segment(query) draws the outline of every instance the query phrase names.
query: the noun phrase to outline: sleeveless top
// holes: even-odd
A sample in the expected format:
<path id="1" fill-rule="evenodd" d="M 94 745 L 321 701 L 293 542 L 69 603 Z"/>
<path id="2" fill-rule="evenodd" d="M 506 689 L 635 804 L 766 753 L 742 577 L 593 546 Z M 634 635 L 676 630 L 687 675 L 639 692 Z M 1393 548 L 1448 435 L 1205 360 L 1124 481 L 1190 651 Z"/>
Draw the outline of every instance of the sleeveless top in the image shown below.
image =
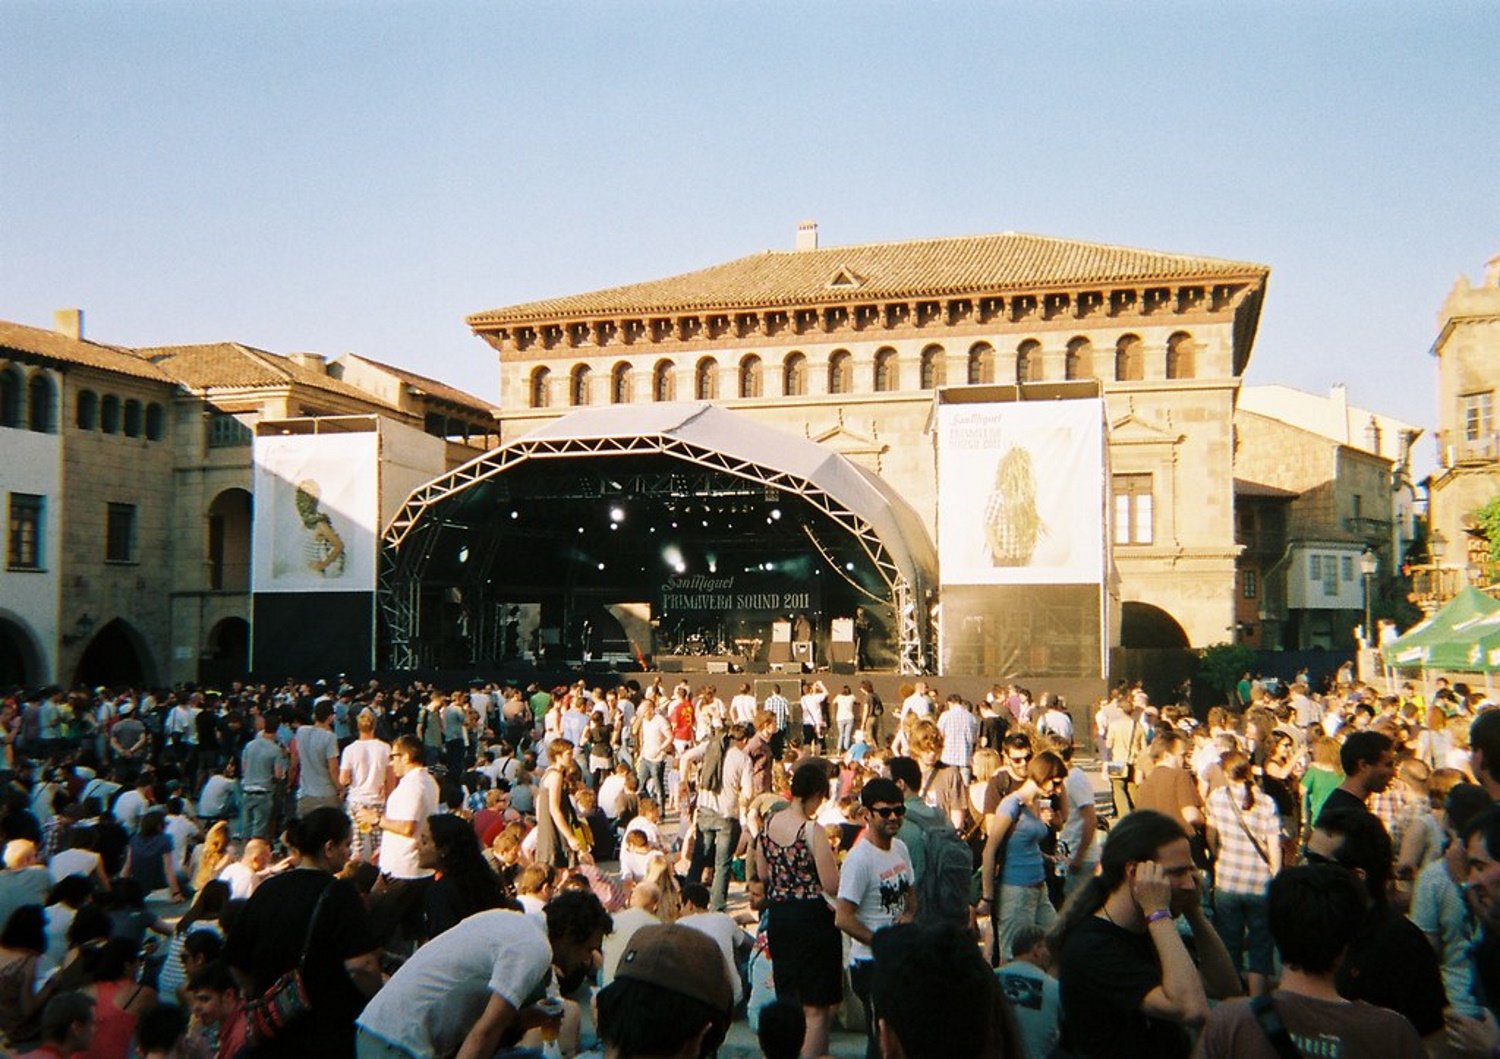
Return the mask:
<path id="1" fill-rule="evenodd" d="M 822 898 L 823 893 L 812 851 L 806 839 L 807 821 L 802 824 L 792 842 L 785 845 L 778 844 L 769 836 L 769 822 L 758 838 L 769 868 L 766 893 L 768 901 L 817 900 Z"/>
<path id="2" fill-rule="evenodd" d="M 96 984 L 95 1030 L 89 1047 L 76 1055 L 85 1059 L 122 1059 L 131 1054 L 131 1043 L 138 1019 L 137 1015 L 116 1006 L 115 999 L 128 983 L 133 991 L 124 998 L 128 1004 L 143 987 L 134 983 L 100 982 Z"/>

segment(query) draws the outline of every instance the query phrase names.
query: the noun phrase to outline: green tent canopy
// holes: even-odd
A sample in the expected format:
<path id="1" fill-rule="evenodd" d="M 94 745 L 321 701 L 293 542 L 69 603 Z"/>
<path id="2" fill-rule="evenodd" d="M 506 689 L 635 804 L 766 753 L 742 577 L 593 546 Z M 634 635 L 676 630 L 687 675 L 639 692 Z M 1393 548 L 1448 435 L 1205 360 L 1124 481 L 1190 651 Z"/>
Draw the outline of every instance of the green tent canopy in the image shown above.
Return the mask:
<path id="1" fill-rule="evenodd" d="M 1500 624 L 1486 619 L 1500 617 L 1500 602 L 1471 586 L 1465 586 L 1448 604 L 1381 649 L 1385 664 L 1398 668 L 1437 669 L 1478 672 L 1490 667 L 1481 640 L 1487 638 L 1500 638 Z"/>

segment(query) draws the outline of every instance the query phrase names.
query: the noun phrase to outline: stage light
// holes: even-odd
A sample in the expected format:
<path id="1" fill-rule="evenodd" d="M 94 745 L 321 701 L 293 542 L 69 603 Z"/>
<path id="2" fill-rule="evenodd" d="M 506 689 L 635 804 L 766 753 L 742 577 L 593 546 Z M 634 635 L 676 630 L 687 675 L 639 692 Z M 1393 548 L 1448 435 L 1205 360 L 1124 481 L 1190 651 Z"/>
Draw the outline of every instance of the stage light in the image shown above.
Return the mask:
<path id="1" fill-rule="evenodd" d="M 576 531 L 580 534 L 583 534 L 585 532 L 585 528 L 583 526 L 579 526 Z"/>
<path id="2" fill-rule="evenodd" d="M 846 571 L 850 571 L 852 572 L 855 568 L 855 564 L 852 562 L 846 562 L 845 567 Z"/>
<path id="3" fill-rule="evenodd" d="M 701 521 L 702 526 L 706 528 L 709 526 L 709 522 L 706 518 Z"/>
<path id="4" fill-rule="evenodd" d="M 457 559 L 460 564 L 467 563 L 469 556 L 469 549 L 466 544 L 461 546 L 458 552 Z"/>
<path id="5" fill-rule="evenodd" d="M 686 569 L 685 563 L 679 562 L 673 566 L 676 573 L 681 574 L 685 573 Z"/>
<path id="6" fill-rule="evenodd" d="M 612 522 L 609 527 L 611 531 L 616 531 L 618 528 L 618 523 Z"/>
<path id="7" fill-rule="evenodd" d="M 519 515 L 518 511 L 514 509 L 510 511 L 510 515 L 509 517 L 513 520 L 518 519 Z"/>
<path id="8" fill-rule="evenodd" d="M 601 571 L 605 570 L 606 566 L 605 562 L 599 562 L 597 565 L 597 569 Z"/>
<path id="9" fill-rule="evenodd" d="M 611 522 L 618 523 L 624 520 L 625 516 L 624 510 L 617 506 L 610 509 L 609 515 Z"/>
<path id="10" fill-rule="evenodd" d="M 673 520 L 670 524 L 672 529 L 678 529 L 678 522 Z"/>
<path id="11" fill-rule="evenodd" d="M 780 508 L 772 508 L 769 516 L 773 519 L 780 519 L 782 515 Z"/>

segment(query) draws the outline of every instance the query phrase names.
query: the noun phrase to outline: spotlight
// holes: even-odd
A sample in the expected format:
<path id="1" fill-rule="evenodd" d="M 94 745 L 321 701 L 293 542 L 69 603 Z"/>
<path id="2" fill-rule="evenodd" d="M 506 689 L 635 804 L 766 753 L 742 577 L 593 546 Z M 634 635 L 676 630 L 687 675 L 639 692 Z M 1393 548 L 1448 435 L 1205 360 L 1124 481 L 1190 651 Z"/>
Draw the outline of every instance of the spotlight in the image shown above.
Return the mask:
<path id="1" fill-rule="evenodd" d="M 509 517 L 513 520 L 518 519 L 519 515 L 518 511 L 514 509 L 510 511 Z"/>
<path id="2" fill-rule="evenodd" d="M 709 522 L 706 518 L 701 521 L 702 526 L 706 528 L 709 526 Z"/>
<path id="3" fill-rule="evenodd" d="M 845 566 L 845 570 L 851 572 L 855 569 L 855 565 L 852 561 L 850 562 L 846 562 Z"/>
<path id="4" fill-rule="evenodd" d="M 610 520 L 614 523 L 618 523 L 624 520 L 625 516 L 624 510 L 620 507 L 616 506 L 611 508 L 609 514 Z"/>
<path id="5" fill-rule="evenodd" d="M 616 531 L 618 528 L 618 523 L 612 522 L 609 527 L 611 531 Z"/>
<path id="6" fill-rule="evenodd" d="M 468 546 L 465 544 L 460 547 L 457 555 L 457 559 L 460 564 L 466 563 L 468 561 L 470 552 Z"/>
<path id="7" fill-rule="evenodd" d="M 770 518 L 779 520 L 782 516 L 782 511 L 778 508 L 772 508 L 770 514 Z"/>
<path id="8" fill-rule="evenodd" d="M 606 566 L 605 562 L 599 562 L 597 565 L 597 569 L 601 571 L 605 570 Z"/>
<path id="9" fill-rule="evenodd" d="M 583 534 L 585 532 L 585 528 L 583 526 L 579 526 L 576 531 L 580 534 Z"/>

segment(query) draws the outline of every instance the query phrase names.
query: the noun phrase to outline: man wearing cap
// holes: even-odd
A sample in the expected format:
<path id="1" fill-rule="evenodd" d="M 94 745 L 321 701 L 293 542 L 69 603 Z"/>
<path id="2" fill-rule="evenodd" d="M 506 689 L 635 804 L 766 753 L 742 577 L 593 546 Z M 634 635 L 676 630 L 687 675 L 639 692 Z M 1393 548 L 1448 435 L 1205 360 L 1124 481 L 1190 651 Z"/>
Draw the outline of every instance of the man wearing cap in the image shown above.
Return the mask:
<path id="1" fill-rule="evenodd" d="M 723 1040 L 732 1019 L 733 992 L 719 947 L 706 935 L 677 923 L 643 927 L 636 931 L 619 962 L 614 981 L 596 996 L 597 1024 L 607 1059 L 692 1059 L 714 1054 Z"/>
<path id="2" fill-rule="evenodd" d="M 554 976 L 559 994 L 574 994 L 592 968 L 604 936 L 611 928 L 610 917 L 594 894 L 570 890 L 548 902 L 542 918 L 501 909 L 478 913 L 420 948 L 368 1003 L 357 1022 L 356 1054 L 362 1059 L 413 1059 L 456 1055 L 460 1059 L 487 1059 L 526 1030 L 548 1021 L 535 1005 L 546 996 L 549 978 Z M 723 976 L 717 948 L 704 937 L 713 954 L 714 968 Z"/>

